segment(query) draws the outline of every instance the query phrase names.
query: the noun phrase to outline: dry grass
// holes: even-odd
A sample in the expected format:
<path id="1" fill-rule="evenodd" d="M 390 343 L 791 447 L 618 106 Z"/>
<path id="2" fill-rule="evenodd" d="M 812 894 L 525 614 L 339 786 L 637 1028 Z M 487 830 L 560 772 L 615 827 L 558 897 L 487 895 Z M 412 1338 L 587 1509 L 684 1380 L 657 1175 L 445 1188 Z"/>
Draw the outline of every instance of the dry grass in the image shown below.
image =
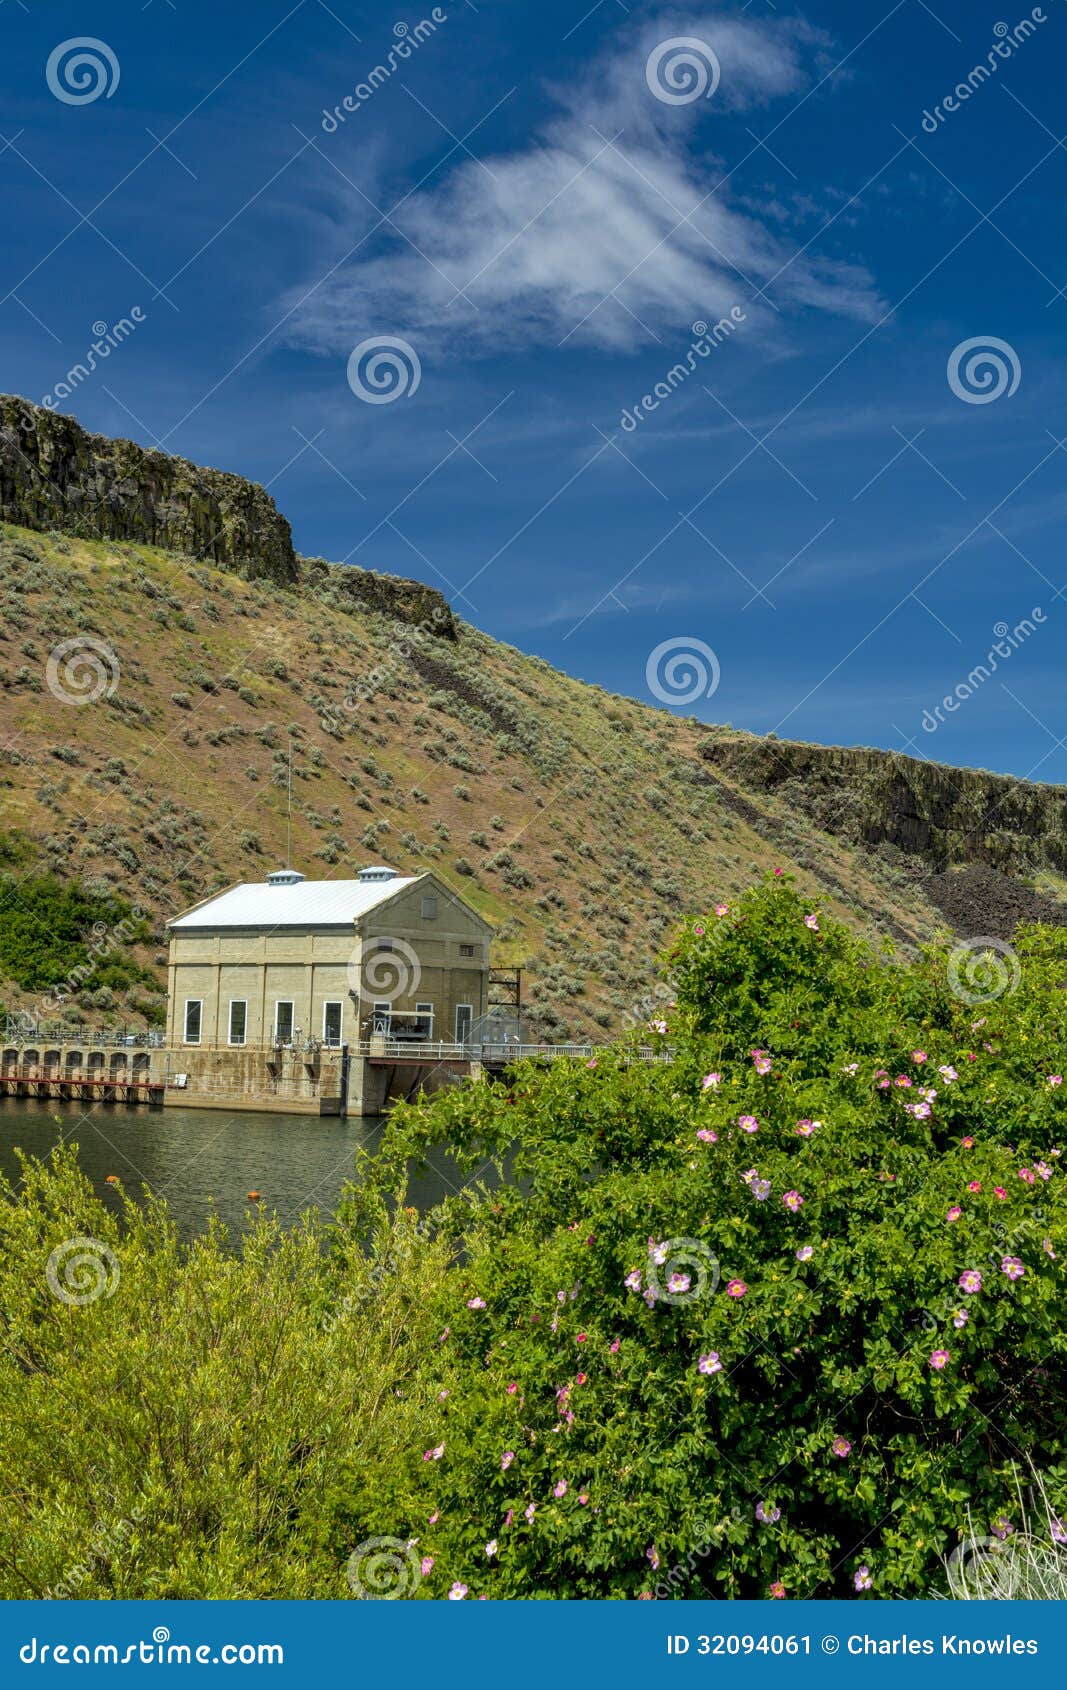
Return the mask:
<path id="1" fill-rule="evenodd" d="M 405 872 L 431 867 L 497 927 L 495 960 L 526 964 L 531 1004 L 546 1032 L 615 1030 L 648 1016 L 659 950 L 682 912 L 734 895 L 773 864 L 798 867 L 800 883 L 855 926 L 921 943 L 940 920 L 920 891 L 875 856 L 838 843 L 768 795 L 747 795 L 709 772 L 698 751 L 713 729 L 578 682 L 462 624 L 458 643 L 423 635 L 381 613 L 344 611 L 307 592 L 254 583 L 152 548 L 84 541 L 0 526 L 0 764 L 6 829 L 33 843 L 37 864 L 119 889 L 162 921 L 220 886 L 264 875 L 285 853 L 285 747 L 294 745 L 294 860 L 309 876 L 347 876 L 369 859 L 389 861 Z M 120 676 L 113 696 L 78 709 L 55 698 L 45 682 L 46 659 L 57 642 L 79 637 L 102 641 L 115 652 Z M 0 995 L 14 1005 L 19 996 L 0 981 Z"/>

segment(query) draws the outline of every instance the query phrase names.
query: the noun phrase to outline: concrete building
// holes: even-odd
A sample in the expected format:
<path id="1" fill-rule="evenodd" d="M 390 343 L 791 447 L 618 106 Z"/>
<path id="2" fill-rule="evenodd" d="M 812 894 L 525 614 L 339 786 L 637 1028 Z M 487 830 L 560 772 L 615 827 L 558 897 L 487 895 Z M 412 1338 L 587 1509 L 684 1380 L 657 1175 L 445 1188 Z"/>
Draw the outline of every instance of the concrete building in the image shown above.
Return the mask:
<path id="1" fill-rule="evenodd" d="M 166 1042 L 169 1060 L 167 1103 L 375 1114 L 384 1102 L 389 1082 L 365 1060 L 372 1046 L 416 1052 L 419 1044 L 464 1044 L 487 1012 L 490 926 L 430 872 L 403 878 L 388 866 L 364 868 L 355 880 L 310 881 L 293 869 L 275 871 L 262 883 L 238 885 L 201 903 L 168 923 L 170 937 Z"/>

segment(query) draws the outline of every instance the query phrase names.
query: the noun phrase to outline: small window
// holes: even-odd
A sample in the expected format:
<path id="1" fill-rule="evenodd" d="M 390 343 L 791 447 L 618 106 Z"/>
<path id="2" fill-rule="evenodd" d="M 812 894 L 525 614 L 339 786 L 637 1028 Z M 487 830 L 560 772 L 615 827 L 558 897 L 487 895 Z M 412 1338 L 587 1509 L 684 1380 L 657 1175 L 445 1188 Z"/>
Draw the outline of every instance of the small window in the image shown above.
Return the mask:
<path id="1" fill-rule="evenodd" d="M 229 1009 L 229 1026 L 228 1041 L 230 1046 L 243 1046 L 246 1041 L 247 1017 L 247 1000 L 230 1000 Z"/>
<path id="2" fill-rule="evenodd" d="M 391 1022 L 392 1006 L 390 1001 L 380 1001 L 373 1004 L 372 1017 L 372 1029 L 374 1033 L 388 1035 L 391 1031 Z"/>
<path id="3" fill-rule="evenodd" d="M 474 957 L 476 954 L 476 948 L 473 944 L 465 943 L 461 943 L 459 947 L 459 954 L 463 957 Z"/>
<path id="4" fill-rule="evenodd" d="M 430 921 L 436 920 L 438 915 L 438 900 L 435 894 L 429 894 L 422 897 L 421 902 L 421 913 L 422 919 Z"/>
<path id="5" fill-rule="evenodd" d="M 294 1014 L 294 1006 L 292 1001 L 284 1000 L 277 1000 L 275 1007 L 275 1043 L 285 1045 L 291 1044 L 293 1036 Z"/>
<path id="6" fill-rule="evenodd" d="M 323 1042 L 326 1046 L 337 1047 L 341 1042 L 343 1001 L 328 1001 L 324 1004 L 323 1019 Z"/>
<path id="7" fill-rule="evenodd" d="M 199 1044 L 201 1039 L 202 1017 L 202 1000 L 186 1000 L 184 1022 L 184 1043 L 189 1044 Z"/>

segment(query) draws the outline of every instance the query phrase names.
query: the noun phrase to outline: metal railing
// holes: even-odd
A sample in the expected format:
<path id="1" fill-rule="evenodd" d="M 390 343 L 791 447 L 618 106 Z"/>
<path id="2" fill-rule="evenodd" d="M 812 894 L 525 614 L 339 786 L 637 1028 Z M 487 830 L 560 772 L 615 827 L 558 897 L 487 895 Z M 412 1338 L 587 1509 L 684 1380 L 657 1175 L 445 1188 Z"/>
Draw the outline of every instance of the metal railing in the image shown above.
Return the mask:
<path id="1" fill-rule="evenodd" d="M 384 1036 L 378 1036 L 370 1040 L 361 1041 L 353 1047 L 353 1053 L 363 1058 L 392 1059 L 403 1057 L 429 1064 L 449 1060 L 475 1061 L 493 1065 L 506 1064 L 528 1058 L 536 1060 L 575 1059 L 591 1060 L 603 1047 L 592 1044 L 540 1044 L 511 1041 L 500 1043 L 395 1040 Z M 628 1059 L 645 1062 L 671 1062 L 674 1051 L 641 1046 L 628 1053 Z"/>
<path id="2" fill-rule="evenodd" d="M 165 1042 L 165 1035 L 162 1029 L 133 1028 L 126 1025 L 104 1029 L 54 1022 L 40 1022 L 32 1023 L 21 1018 L 8 1016 L 5 1021 L 2 1036 L 3 1042 L 10 1046 L 68 1044 L 79 1044 L 96 1048 L 161 1048 Z"/>
<path id="3" fill-rule="evenodd" d="M 537 1043 L 515 1040 L 444 1041 L 410 1036 L 397 1038 L 383 1032 L 351 1043 L 348 1048 L 353 1056 L 391 1059 L 403 1057 L 429 1064 L 449 1060 L 476 1061 L 493 1065 L 509 1064 L 520 1060 L 593 1059 L 604 1047 L 590 1043 Z M 166 1043 L 162 1030 L 121 1027 L 95 1030 L 77 1026 L 41 1023 L 34 1029 L 9 1017 L 0 1042 L 11 1048 L 37 1047 L 42 1054 L 49 1046 L 79 1046 L 85 1049 L 162 1049 Z M 286 1058 L 304 1063 L 341 1056 L 343 1046 L 312 1038 L 292 1043 L 250 1040 L 240 1045 L 218 1045 L 206 1040 L 198 1044 L 176 1043 L 169 1048 L 175 1066 L 180 1066 L 182 1053 L 194 1054 L 209 1050 L 257 1053 L 274 1062 Z M 670 1062 L 674 1055 L 673 1049 L 638 1046 L 625 1054 L 628 1061 Z"/>

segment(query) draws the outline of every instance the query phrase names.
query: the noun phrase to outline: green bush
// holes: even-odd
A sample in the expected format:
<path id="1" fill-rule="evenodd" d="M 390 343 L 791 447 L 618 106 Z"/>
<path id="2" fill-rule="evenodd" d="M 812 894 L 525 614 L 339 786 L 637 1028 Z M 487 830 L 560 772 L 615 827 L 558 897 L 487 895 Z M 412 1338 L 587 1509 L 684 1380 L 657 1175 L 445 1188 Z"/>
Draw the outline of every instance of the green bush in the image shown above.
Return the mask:
<path id="1" fill-rule="evenodd" d="M 675 1061 L 632 1065 L 619 1055 L 515 1073 L 510 1087 L 456 1090 L 394 1114 L 386 1142 L 395 1167 L 435 1144 L 454 1143 L 471 1162 L 507 1156 L 508 1179 L 456 1217 L 464 1256 L 436 1310 L 460 1379 L 430 1436 L 445 1454 L 424 1464 L 408 1516 L 391 1529 L 421 1535 L 436 1564 L 420 1593 L 442 1596 L 454 1581 L 489 1596 L 927 1595 L 971 1518 L 991 1529 L 1014 1495 L 1012 1464 L 1024 1452 L 1063 1505 L 1067 1332 L 1062 1285 L 1067 1219 L 1058 1135 L 1062 1121 L 1067 937 L 1059 930 L 1020 935 L 1018 989 L 979 1008 L 963 1000 L 959 958 L 936 948 L 912 967 L 890 966 L 778 881 L 750 892 L 736 910 L 690 923 L 670 959 L 678 999 L 650 1035 Z"/>
<path id="2" fill-rule="evenodd" d="M 312 1220 L 286 1232 L 270 1219 L 254 1221 L 234 1256 L 220 1226 L 188 1248 L 179 1244 L 162 1202 L 124 1199 L 118 1216 L 96 1199 L 66 1150 L 47 1168 L 28 1164 L 21 1192 L 0 1185 L 0 1306 L 5 1311 L 0 1361 L 0 1466 L 6 1476 L 0 1518 L 0 1596 L 105 1598 L 350 1597 L 348 1559 L 372 1537 L 371 1511 L 398 1511 L 397 1485 L 421 1459 L 421 1432 L 449 1367 L 425 1322 L 431 1283 L 444 1269 L 440 1250 L 419 1242 L 410 1213 L 374 1224 L 372 1253 L 335 1234 L 330 1248 Z"/>
<path id="3" fill-rule="evenodd" d="M 76 882 L 64 881 L 53 875 L 19 877 L 0 872 L 0 975 L 30 992 L 48 992 L 73 980 L 90 987 L 105 985 L 120 990 L 135 984 L 158 984 L 156 977 L 130 954 L 129 945 L 149 938 L 151 925 L 143 916 L 134 916 L 130 906 L 124 899 L 92 893 Z M 111 933 L 114 939 L 93 957 L 89 948 L 89 940 Z"/>

